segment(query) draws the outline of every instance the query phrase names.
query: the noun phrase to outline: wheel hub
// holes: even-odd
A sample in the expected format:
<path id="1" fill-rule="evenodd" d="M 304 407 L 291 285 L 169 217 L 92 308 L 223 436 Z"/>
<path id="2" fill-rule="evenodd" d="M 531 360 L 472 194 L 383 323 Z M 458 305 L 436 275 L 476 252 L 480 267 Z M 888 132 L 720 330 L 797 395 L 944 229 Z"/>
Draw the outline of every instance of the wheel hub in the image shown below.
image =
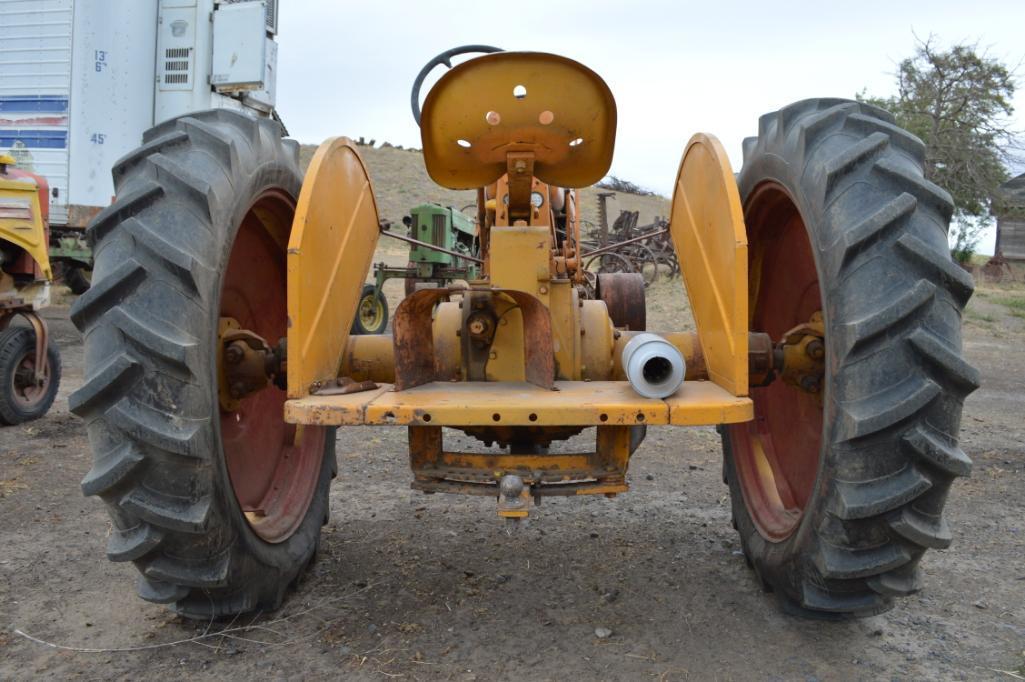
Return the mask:
<path id="1" fill-rule="evenodd" d="M 243 220 L 236 235 L 222 285 L 217 362 L 220 409 L 220 428 L 225 461 L 234 494 L 253 531 L 262 539 L 273 544 L 288 539 L 300 525 L 313 498 L 319 476 L 327 430 L 320 427 L 297 427 L 282 420 L 286 393 L 275 383 L 281 375 L 279 358 L 265 340 L 284 338 L 287 327 L 286 283 L 287 279 L 285 249 L 295 207 L 291 196 L 271 189 L 258 197 Z"/>

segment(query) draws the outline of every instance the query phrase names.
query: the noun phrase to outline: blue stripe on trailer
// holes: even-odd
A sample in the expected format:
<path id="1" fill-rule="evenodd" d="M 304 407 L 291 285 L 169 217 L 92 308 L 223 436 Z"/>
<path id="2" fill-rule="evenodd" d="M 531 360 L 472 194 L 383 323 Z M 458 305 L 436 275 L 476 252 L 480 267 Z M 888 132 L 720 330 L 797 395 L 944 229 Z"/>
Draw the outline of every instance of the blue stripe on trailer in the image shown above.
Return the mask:
<path id="1" fill-rule="evenodd" d="M 51 96 L 16 96 L 0 96 L 0 113 L 67 113 L 69 109 L 69 101 L 67 97 Z"/>
<path id="2" fill-rule="evenodd" d="M 22 130 L 0 129 L 0 148 L 11 148 L 17 141 L 29 148 L 36 148 L 65 149 L 68 143 L 68 133 L 64 130 Z"/>

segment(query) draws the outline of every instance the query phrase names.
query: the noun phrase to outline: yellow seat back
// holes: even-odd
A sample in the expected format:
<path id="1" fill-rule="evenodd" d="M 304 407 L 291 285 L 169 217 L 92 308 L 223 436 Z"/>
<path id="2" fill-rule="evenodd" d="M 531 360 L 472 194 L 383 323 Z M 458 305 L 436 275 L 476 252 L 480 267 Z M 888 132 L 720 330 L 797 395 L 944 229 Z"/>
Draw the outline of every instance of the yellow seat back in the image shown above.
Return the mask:
<path id="1" fill-rule="evenodd" d="M 470 189 L 485 186 L 497 180 L 507 171 L 507 152 L 531 152 L 534 156 L 534 175 L 545 183 L 570 188 L 590 186 L 605 176 L 612 162 L 616 125 L 616 103 L 606 83 L 593 71 L 573 60 L 547 53 L 503 52 L 472 59 L 449 70 L 428 93 L 422 110 L 421 127 L 425 165 L 433 181 L 450 189 Z"/>

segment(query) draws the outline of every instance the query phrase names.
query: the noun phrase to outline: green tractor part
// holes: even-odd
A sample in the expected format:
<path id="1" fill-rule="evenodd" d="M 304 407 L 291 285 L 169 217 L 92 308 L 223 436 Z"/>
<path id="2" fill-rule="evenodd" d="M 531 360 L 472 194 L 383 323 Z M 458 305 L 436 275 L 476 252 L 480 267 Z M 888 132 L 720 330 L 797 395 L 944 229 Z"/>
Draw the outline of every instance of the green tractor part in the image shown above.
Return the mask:
<path id="1" fill-rule="evenodd" d="M 458 209 L 431 202 L 418 205 L 402 221 L 409 231 L 408 238 L 389 232 L 385 225 L 381 233 L 411 243 L 407 267 L 392 267 L 382 262 L 374 266 L 375 283 L 364 285 L 351 332 L 355 334 L 379 334 L 385 331 L 389 319 L 387 301 L 382 290 L 385 281 L 394 278 L 405 279 L 405 292 L 407 296 L 419 288 L 443 287 L 453 280 L 476 280 L 479 276 L 479 244 L 474 221 Z"/>

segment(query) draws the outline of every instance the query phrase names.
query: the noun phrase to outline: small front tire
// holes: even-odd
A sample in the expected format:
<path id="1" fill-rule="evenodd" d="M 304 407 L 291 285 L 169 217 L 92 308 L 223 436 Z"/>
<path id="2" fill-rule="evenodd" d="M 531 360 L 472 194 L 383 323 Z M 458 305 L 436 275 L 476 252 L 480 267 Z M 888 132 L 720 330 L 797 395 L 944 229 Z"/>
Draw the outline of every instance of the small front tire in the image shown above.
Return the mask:
<path id="1" fill-rule="evenodd" d="M 388 310 L 388 304 L 383 292 L 377 290 L 374 284 L 365 284 L 361 292 L 351 330 L 351 334 L 366 335 L 382 334 L 387 327 L 389 315 Z"/>
<path id="2" fill-rule="evenodd" d="M 25 327 L 11 327 L 0 333 L 0 422 L 7 425 L 15 425 L 41 418 L 51 407 L 58 391 L 61 374 L 61 360 L 56 346 L 50 341 L 47 345 L 47 367 L 41 382 L 35 382 L 34 375 L 36 356 L 36 339 L 32 329 Z"/>

